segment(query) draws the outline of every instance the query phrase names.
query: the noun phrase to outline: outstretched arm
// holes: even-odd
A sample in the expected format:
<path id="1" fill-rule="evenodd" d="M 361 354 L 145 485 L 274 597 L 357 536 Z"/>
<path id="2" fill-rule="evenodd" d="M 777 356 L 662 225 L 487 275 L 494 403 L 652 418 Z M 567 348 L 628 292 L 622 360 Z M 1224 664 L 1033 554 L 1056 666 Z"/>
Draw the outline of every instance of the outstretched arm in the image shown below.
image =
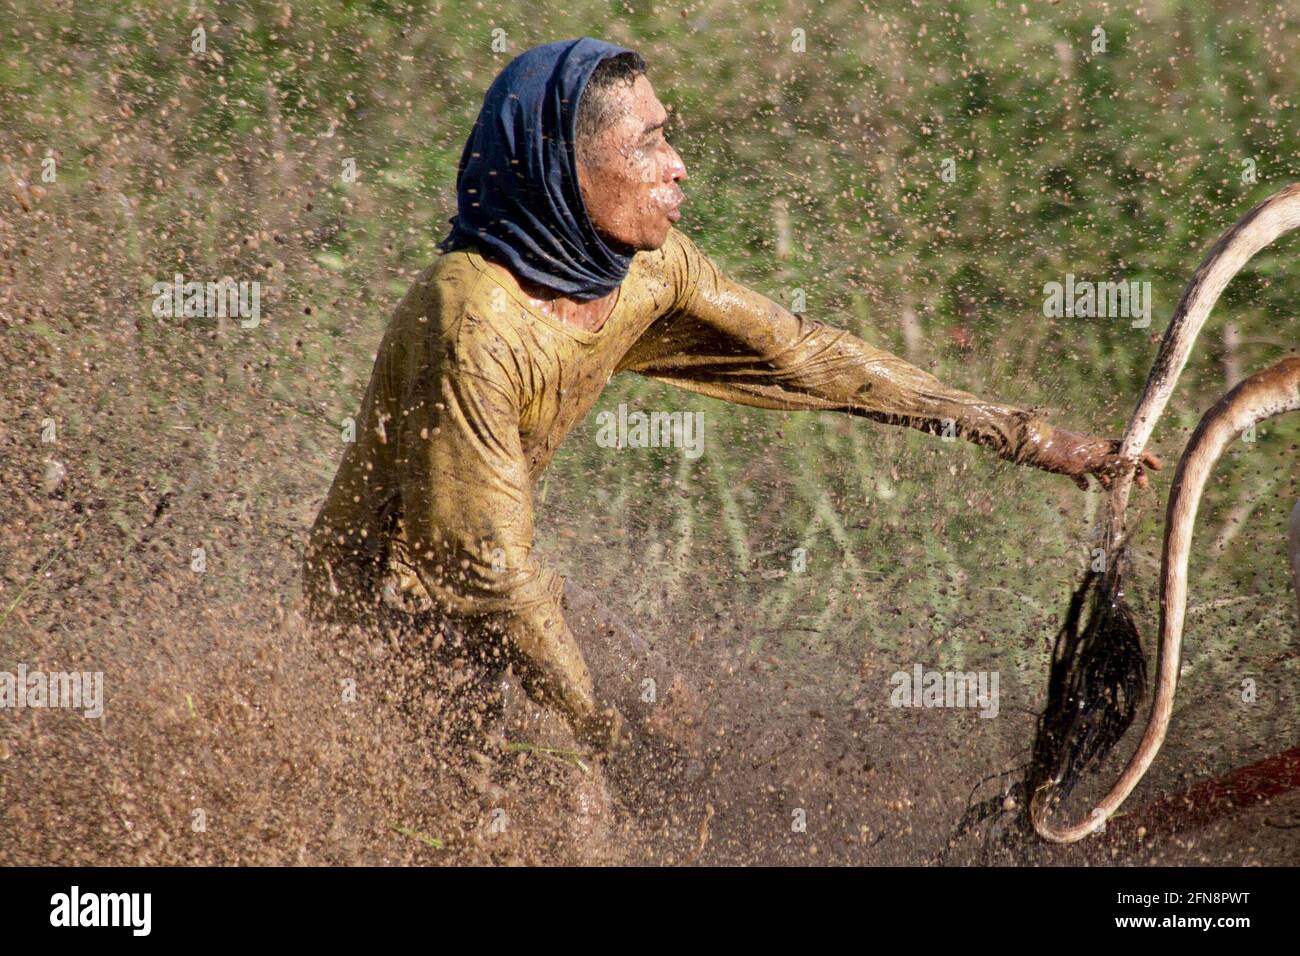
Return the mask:
<path id="1" fill-rule="evenodd" d="M 1005 459 L 1076 477 L 1086 487 L 1083 474 L 1094 473 L 1105 483 L 1115 464 L 1116 443 L 1059 430 L 1026 409 L 987 400 L 945 385 L 935 377 L 849 333 L 790 312 L 778 304 L 726 277 L 682 234 L 673 229 L 659 259 L 664 281 L 674 296 L 674 305 L 632 348 L 619 367 L 725 400 L 772 409 L 841 411 L 933 433 L 952 434 L 988 447 Z M 1160 467 L 1152 457 L 1145 464 Z"/>

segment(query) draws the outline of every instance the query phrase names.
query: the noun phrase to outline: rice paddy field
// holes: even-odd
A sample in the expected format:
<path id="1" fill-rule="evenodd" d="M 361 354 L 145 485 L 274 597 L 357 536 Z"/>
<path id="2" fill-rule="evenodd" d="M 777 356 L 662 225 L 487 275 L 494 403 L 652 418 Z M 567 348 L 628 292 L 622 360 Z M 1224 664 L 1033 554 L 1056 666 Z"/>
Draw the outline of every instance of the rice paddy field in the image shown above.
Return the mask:
<path id="1" fill-rule="evenodd" d="M 1300 4 L 1285 2 L 693 2 L 212 2 L 0 0 L 0 667 L 104 672 L 104 714 L 0 710 L 0 863 L 1294 863 L 1297 808 L 1282 800 L 1239 821 L 1077 852 L 1007 837 L 1017 806 L 979 833 L 955 834 L 968 803 L 1003 795 L 1026 761 L 1064 606 L 1088 564 L 1101 495 L 970 446 L 832 413 L 780 413 L 732 406 L 629 375 L 613 378 L 596 409 L 702 413 L 702 449 L 606 447 L 594 414 L 569 437 L 536 491 L 540 553 L 662 652 L 710 704 L 686 752 L 577 757 L 563 726 L 464 754 L 394 705 L 383 679 L 362 680 L 359 700 L 338 693 L 353 665 L 304 626 L 298 577 L 305 537 L 337 466 L 390 313 L 448 230 L 458 158 L 488 83 L 513 55 L 546 41 L 588 34 L 640 50 L 689 173 L 681 228 L 727 273 L 774 299 L 904 356 L 954 386 L 1026 407 L 1076 431 L 1121 434 L 1182 289 L 1212 242 L 1254 204 L 1300 178 Z M 1274 419 L 1225 455 L 1202 504 L 1193 555 L 1185 662 L 1168 743 L 1132 801 L 1138 806 L 1300 743 L 1300 628 L 1285 553 L 1286 519 L 1300 495 L 1300 417 Z M 1153 670 L 1158 565 L 1169 474 L 1200 415 L 1237 380 L 1298 351 L 1296 237 L 1253 258 L 1218 303 L 1152 442 L 1167 468 L 1137 499 L 1129 590 Z M 894 706 L 892 675 L 921 669 L 998 674 L 998 713 Z M 175 277 L 260 283 L 259 322 L 157 315 L 155 286 Z M 1049 283 L 1130 282 L 1149 292 L 1147 316 L 1048 315 Z M 1114 761 L 1085 790 L 1107 786 Z"/>

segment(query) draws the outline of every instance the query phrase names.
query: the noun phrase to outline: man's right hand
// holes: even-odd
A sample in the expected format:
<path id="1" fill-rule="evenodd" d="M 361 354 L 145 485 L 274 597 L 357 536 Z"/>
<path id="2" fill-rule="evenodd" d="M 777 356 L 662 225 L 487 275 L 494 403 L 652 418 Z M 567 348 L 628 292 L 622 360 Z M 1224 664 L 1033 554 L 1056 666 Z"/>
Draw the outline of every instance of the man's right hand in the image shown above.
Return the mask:
<path id="1" fill-rule="evenodd" d="M 1093 475 L 1103 488 L 1109 489 L 1115 477 L 1125 465 L 1119 454 L 1121 440 L 1084 435 L 1047 425 L 1044 434 L 1035 441 L 1029 463 L 1048 471 L 1069 476 L 1084 490 L 1088 489 L 1087 475 Z M 1147 489 L 1150 484 L 1145 470 L 1158 471 L 1163 467 L 1162 461 L 1149 451 L 1143 451 L 1136 464 L 1135 482 L 1140 489 Z"/>

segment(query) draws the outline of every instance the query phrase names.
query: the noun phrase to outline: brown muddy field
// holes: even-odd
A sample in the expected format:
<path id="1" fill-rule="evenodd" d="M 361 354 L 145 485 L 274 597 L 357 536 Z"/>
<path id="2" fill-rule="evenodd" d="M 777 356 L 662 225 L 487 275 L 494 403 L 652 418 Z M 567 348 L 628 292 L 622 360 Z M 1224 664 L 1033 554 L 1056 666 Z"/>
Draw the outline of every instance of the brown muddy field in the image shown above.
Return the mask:
<path id="1" fill-rule="evenodd" d="M 108 331 L 97 350 L 51 343 L 41 355 L 0 337 L 0 359 L 6 369 L 0 475 L 4 487 L 0 659 L 53 669 L 103 670 L 106 702 L 103 720 L 53 710 L 0 713 L 0 864 L 547 864 L 1286 863 L 1300 859 L 1300 808 L 1293 795 L 1190 833 L 1056 851 L 1014 836 L 1013 812 L 985 828 L 948 842 L 980 778 L 1014 769 L 1033 733 L 1031 711 L 984 722 L 976 714 L 888 707 L 888 667 L 867 657 L 852 671 L 812 655 L 799 664 L 744 654 L 752 622 L 741 607 L 705 615 L 672 610 L 637 627 L 650 656 L 629 666 L 620 657 L 635 640 L 624 623 L 569 595 L 601 687 L 650 722 L 631 749 L 607 758 L 581 756 L 563 724 L 521 699 L 507 675 L 426 657 L 419 636 L 312 634 L 302 623 L 297 580 L 299 553 L 326 481 L 302 466 L 299 418 L 255 415 L 237 389 L 213 389 L 209 404 L 157 411 L 133 396 L 165 382 L 142 382 L 125 358 L 140 345 L 126 332 Z M 1173 740 L 1134 802 L 1285 748 L 1265 738 L 1200 765 Z M 654 707 L 638 705 L 636 676 L 645 672 L 670 689 Z M 65 423 L 56 443 L 37 444 L 47 408 Z M 221 436 L 204 447 L 193 438 L 209 426 Z M 204 548 L 205 571 L 192 570 L 194 548 Z M 1018 700 L 1032 689 L 1003 688 L 1004 699 Z"/>

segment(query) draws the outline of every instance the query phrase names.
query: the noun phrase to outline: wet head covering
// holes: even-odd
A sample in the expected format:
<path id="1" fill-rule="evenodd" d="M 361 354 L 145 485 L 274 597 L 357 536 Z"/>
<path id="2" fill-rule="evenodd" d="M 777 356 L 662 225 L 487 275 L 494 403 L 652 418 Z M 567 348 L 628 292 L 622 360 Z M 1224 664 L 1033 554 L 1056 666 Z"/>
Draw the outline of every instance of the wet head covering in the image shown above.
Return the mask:
<path id="1" fill-rule="evenodd" d="M 474 245 L 501 258 L 517 275 L 585 302 L 614 291 L 627 273 L 632 259 L 607 246 L 590 221 L 578 185 L 575 148 L 575 124 L 579 100 L 593 71 L 601 61 L 630 50 L 586 37 L 532 48 L 510 62 L 489 87 L 477 120 L 461 156 L 457 180 L 458 212 L 442 248 L 450 250 Z"/>

